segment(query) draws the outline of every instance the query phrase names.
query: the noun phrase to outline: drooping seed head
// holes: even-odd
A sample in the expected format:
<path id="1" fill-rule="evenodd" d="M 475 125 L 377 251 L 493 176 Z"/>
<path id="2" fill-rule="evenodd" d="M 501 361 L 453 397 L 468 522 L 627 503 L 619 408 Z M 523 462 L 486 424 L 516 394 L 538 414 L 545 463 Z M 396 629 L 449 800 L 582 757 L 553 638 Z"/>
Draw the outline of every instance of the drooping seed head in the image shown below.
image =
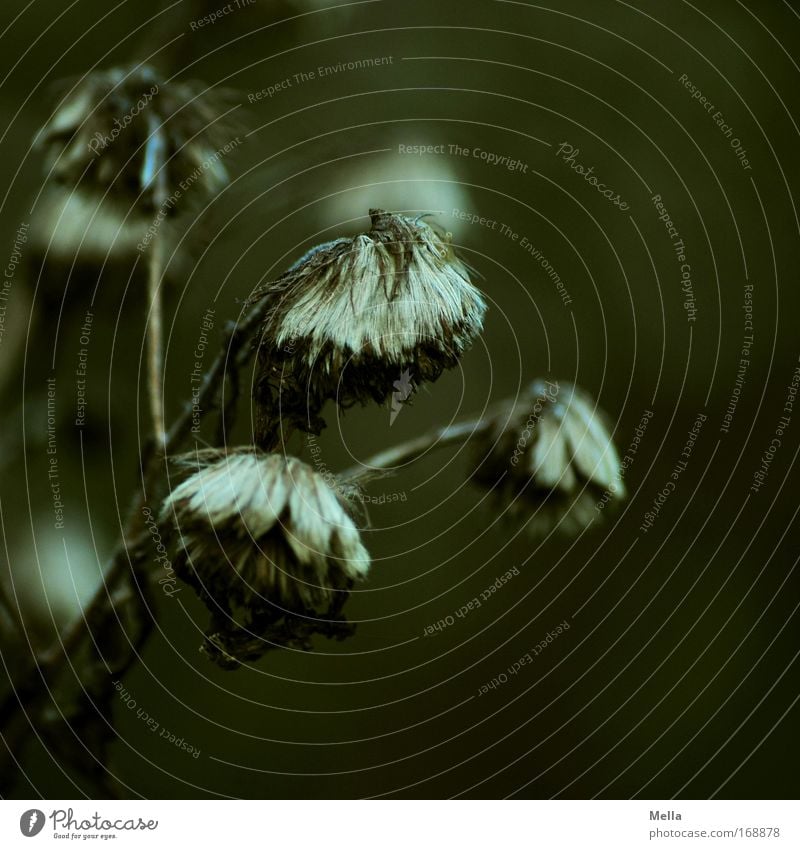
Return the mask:
<path id="1" fill-rule="evenodd" d="M 225 122 L 220 120 L 224 112 L 224 94 L 210 92 L 201 83 L 165 81 L 150 66 L 138 65 L 93 72 L 78 82 L 66 93 L 37 138 L 37 144 L 46 151 L 46 174 L 68 187 L 84 191 L 103 191 L 112 185 L 116 194 L 124 194 L 142 205 L 157 209 L 173 194 L 182 180 L 200 170 L 196 181 L 207 194 L 212 194 L 224 186 L 228 179 L 224 165 L 215 155 L 218 148 L 229 140 Z"/>
<path id="2" fill-rule="evenodd" d="M 453 367 L 481 331 L 486 304 L 479 290 L 471 283 L 466 265 L 456 255 L 448 239 L 424 220 L 371 209 L 371 230 L 351 238 L 340 238 L 316 247 L 300 259 L 275 283 L 263 287 L 253 298 L 264 300 L 265 316 L 259 351 L 261 367 L 255 401 L 274 409 L 278 403 L 299 427 L 313 431 L 320 427 L 315 418 L 325 400 L 335 398 L 342 407 L 372 401 L 383 403 L 392 398 L 394 381 L 407 369 L 416 384 L 437 379 L 444 370 Z"/>
<path id="3" fill-rule="evenodd" d="M 545 534 L 554 528 L 569 534 L 577 534 L 600 514 L 595 504 L 606 494 L 609 501 L 621 500 L 626 495 L 620 472 L 620 461 L 609 432 L 605 415 L 587 393 L 572 384 L 538 380 L 534 382 L 519 401 L 509 404 L 495 416 L 491 426 L 478 441 L 474 455 L 474 480 L 498 494 L 512 516 L 526 519 L 529 530 L 535 534 Z"/>
<path id="4" fill-rule="evenodd" d="M 163 505 L 162 520 L 173 519 L 180 539 L 175 561 L 176 572 L 195 586 L 202 595 L 226 610 L 238 608 L 273 619 L 284 613 L 305 613 L 327 609 L 338 591 L 346 591 L 353 581 L 365 578 L 370 562 L 345 495 L 331 488 L 318 473 L 296 458 L 258 452 L 246 447 L 223 455 L 215 451 L 202 454 L 198 470 L 174 489 Z"/>

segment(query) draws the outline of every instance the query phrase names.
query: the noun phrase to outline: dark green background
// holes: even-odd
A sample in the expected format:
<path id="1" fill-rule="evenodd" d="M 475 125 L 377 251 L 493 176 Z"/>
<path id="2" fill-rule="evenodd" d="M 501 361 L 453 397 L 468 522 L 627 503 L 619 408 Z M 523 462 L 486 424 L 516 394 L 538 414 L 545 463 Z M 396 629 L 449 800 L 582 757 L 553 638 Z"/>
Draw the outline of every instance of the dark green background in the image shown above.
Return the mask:
<path id="1" fill-rule="evenodd" d="M 800 20 L 795 2 L 574 2 L 526 3 L 368 2 L 332 10 L 259 1 L 194 34 L 186 27 L 199 5 L 178 4 L 167 24 L 141 29 L 155 2 L 3 4 L 3 200 L 0 231 L 7 255 L 20 219 L 36 227 L 30 204 L 41 186 L 41 156 L 28 145 L 53 106 L 52 82 L 93 68 L 134 61 L 183 31 L 172 60 L 180 76 L 236 88 L 243 143 L 228 159 L 232 185 L 209 207 L 191 207 L 176 229 L 186 240 L 171 265 L 167 393 L 175 413 L 185 397 L 201 316 L 213 303 L 219 323 L 238 314 L 240 300 L 316 242 L 365 229 L 369 206 L 445 211 L 437 218 L 473 266 L 490 305 L 485 334 L 458 368 L 418 395 L 391 428 L 385 409 L 330 410 L 323 457 L 331 470 L 517 391 L 533 377 L 551 374 L 594 392 L 615 423 L 615 442 L 624 452 L 645 408 L 655 412 L 626 482 L 632 496 L 619 516 L 575 542 L 557 537 L 533 544 L 467 484 L 464 452 L 443 450 L 370 490 L 406 492 L 407 501 L 372 507 L 372 576 L 348 605 L 359 632 L 344 644 L 319 643 L 314 653 L 279 652 L 234 675 L 217 670 L 197 652 L 206 615 L 188 588 L 161 603 L 160 629 L 125 684 L 139 706 L 202 753 L 196 760 L 160 739 L 119 702 L 111 768 L 127 793 L 151 797 L 567 796 L 795 797 L 798 792 L 796 460 L 800 406 L 759 494 L 747 491 L 774 432 L 798 357 L 798 67 Z M 70 595 L 51 575 L 68 562 L 87 587 L 110 551 L 133 486 L 146 401 L 138 390 L 144 283 L 126 261 L 40 268 L 41 250 L 31 245 L 7 317 L 28 339 L 1 349 L 7 452 L 1 489 L 5 550 L 33 637 L 45 642 L 53 631 L 45 596 Z M 53 533 L 44 454 L 43 383 L 54 357 L 59 378 L 59 435 L 67 518 L 66 543 Z M 51 757 L 30 733 L 15 794 L 65 798 L 96 792 L 62 760 Z M 81 320 L 99 278 L 89 364 L 91 425 L 80 437 L 71 423 L 72 379 Z M 504 235 L 452 220 L 452 205 L 505 222 L 540 248 L 572 294 L 567 309 L 541 266 Z M 745 274 L 754 286 L 754 353 L 730 433 L 719 430 L 738 370 Z M 251 105 L 246 95 L 302 70 L 374 56 L 393 56 L 391 65 L 313 80 Z M 692 269 L 698 320 L 687 324 L 677 262 L 650 198 L 660 193 L 684 239 Z M 638 527 L 682 452 L 688 429 L 703 410 L 708 416 L 686 471 L 653 528 L 644 535 Z M 469 157 L 399 155 L 398 144 L 443 144 L 503 153 L 528 163 L 527 174 L 511 173 Z M 507 685 L 477 699 L 474 694 L 566 618 L 572 627 Z M 426 626 L 454 612 L 513 565 L 521 570 L 490 602 L 436 636 L 421 638 Z M 564 141 L 631 205 L 626 213 L 609 204 L 555 155 Z M 678 81 L 686 73 L 725 116 L 746 149 L 753 170 L 745 171 L 714 121 Z M 27 637 L 11 633 L 4 654 L 11 668 L 28 650 Z M 236 440 L 248 439 L 246 412 Z M 62 622 L 71 602 L 54 609 Z"/>

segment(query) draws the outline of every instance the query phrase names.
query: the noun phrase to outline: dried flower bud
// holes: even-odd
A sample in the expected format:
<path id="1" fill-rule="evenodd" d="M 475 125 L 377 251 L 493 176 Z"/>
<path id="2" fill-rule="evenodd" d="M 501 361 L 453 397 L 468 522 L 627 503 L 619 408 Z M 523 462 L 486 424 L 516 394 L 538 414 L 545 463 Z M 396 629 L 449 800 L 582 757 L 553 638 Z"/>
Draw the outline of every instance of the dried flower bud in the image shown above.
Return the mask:
<path id="1" fill-rule="evenodd" d="M 200 469 L 174 489 L 163 505 L 162 521 L 173 515 L 181 541 L 174 566 L 178 575 L 194 585 L 205 599 L 226 612 L 239 608 L 251 614 L 251 619 L 275 620 L 284 614 L 314 614 L 335 605 L 337 592 L 346 593 L 353 581 L 366 576 L 370 561 L 345 497 L 328 486 L 321 476 L 297 458 L 255 452 L 246 447 L 224 455 L 216 451 L 201 452 Z"/>
<path id="2" fill-rule="evenodd" d="M 89 74 L 67 94 L 37 138 L 37 143 L 44 146 L 47 153 L 47 170 L 61 183 L 105 190 L 109 185 L 155 209 L 165 204 L 180 182 L 200 168 L 199 182 L 209 194 L 218 191 L 227 181 L 226 169 L 215 155 L 218 147 L 225 143 L 225 129 L 219 122 L 220 113 L 219 94 L 210 95 L 200 83 L 162 82 L 153 68 L 139 65 L 129 68 L 114 68 Z"/>
<path id="3" fill-rule="evenodd" d="M 277 409 L 297 427 L 317 433 L 324 424 L 317 416 L 325 400 L 335 398 L 342 407 L 372 401 L 383 403 L 392 398 L 394 381 L 407 369 L 416 384 L 436 380 L 445 369 L 453 367 L 480 332 L 486 306 L 480 291 L 471 284 L 465 264 L 456 256 L 448 239 L 422 220 L 371 209 L 371 231 L 352 238 L 340 238 L 312 249 L 275 283 L 263 287 L 253 298 L 264 298 L 266 313 L 259 352 L 261 368 L 254 398 L 269 422 L 261 431 L 269 431 Z"/>
<path id="4" fill-rule="evenodd" d="M 518 518 L 527 517 L 529 530 L 535 534 L 545 534 L 554 528 L 570 534 L 578 533 L 600 514 L 596 505 L 605 491 L 610 499 L 623 499 L 625 492 L 620 473 L 620 462 L 602 412 L 588 394 L 573 385 L 547 381 L 535 381 L 520 401 L 509 404 L 497 414 L 479 442 L 474 459 L 476 481 L 496 492 L 507 506 L 510 514 Z"/>

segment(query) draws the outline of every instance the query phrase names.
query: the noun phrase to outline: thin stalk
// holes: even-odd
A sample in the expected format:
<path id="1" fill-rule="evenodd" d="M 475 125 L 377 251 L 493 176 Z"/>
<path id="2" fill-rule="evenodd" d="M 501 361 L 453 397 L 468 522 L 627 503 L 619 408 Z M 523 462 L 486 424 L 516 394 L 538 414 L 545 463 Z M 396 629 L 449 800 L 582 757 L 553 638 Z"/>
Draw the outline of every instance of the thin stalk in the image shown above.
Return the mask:
<path id="1" fill-rule="evenodd" d="M 488 416 L 483 418 L 472 418 L 433 429 L 420 436 L 377 453 L 364 462 L 349 468 L 338 474 L 340 480 L 350 483 L 356 483 L 382 473 L 395 470 L 398 466 L 408 464 L 418 459 L 430 450 L 437 449 L 464 443 L 473 436 L 487 429 L 491 420 Z"/>
<path id="2" fill-rule="evenodd" d="M 160 239 L 155 237 L 148 253 L 147 282 L 148 308 L 148 320 L 146 324 L 147 372 L 147 388 L 152 422 L 154 449 L 157 455 L 165 450 L 166 436 L 165 432 L 163 374 L 163 296 L 162 291 L 163 259 Z"/>

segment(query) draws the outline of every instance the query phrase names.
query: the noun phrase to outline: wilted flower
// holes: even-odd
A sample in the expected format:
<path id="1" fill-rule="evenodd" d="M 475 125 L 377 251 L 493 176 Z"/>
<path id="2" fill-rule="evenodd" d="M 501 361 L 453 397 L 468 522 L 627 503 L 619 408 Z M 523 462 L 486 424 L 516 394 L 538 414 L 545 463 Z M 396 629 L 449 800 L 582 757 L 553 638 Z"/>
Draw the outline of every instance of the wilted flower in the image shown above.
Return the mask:
<path id="1" fill-rule="evenodd" d="M 474 479 L 501 496 L 511 515 L 518 518 L 527 517 L 529 530 L 537 534 L 546 534 L 552 527 L 567 533 L 577 533 L 599 515 L 596 505 L 605 492 L 611 499 L 622 499 L 625 493 L 620 474 L 620 462 L 603 413 L 589 395 L 574 385 L 538 380 L 531 385 L 521 400 L 507 405 L 497 413 L 477 444 Z"/>
<path id="2" fill-rule="evenodd" d="M 416 383 L 436 380 L 443 371 L 456 365 L 462 353 L 480 333 L 486 306 L 480 291 L 471 284 L 467 268 L 454 252 L 448 238 L 421 219 L 371 209 L 372 229 L 353 238 L 340 238 L 312 249 L 275 283 L 264 286 L 253 298 L 265 300 L 265 318 L 259 351 L 261 369 L 254 397 L 271 426 L 277 413 L 297 427 L 317 433 L 323 424 L 317 417 L 326 399 L 333 398 L 342 406 L 373 401 L 384 403 L 392 397 L 397 376 L 408 369 Z"/>
<path id="3" fill-rule="evenodd" d="M 260 618 L 272 621 L 284 614 L 311 614 L 335 606 L 336 594 L 348 590 L 353 581 L 366 577 L 370 561 L 346 497 L 329 486 L 322 477 L 297 458 L 256 452 L 249 447 L 225 455 L 215 451 L 200 452 L 200 469 L 174 489 L 164 503 L 162 521 L 173 516 L 180 539 L 174 567 L 177 574 L 195 586 L 211 607 L 228 611 L 238 608 L 250 613 L 252 622 Z"/>
<path id="4" fill-rule="evenodd" d="M 225 130 L 220 121 L 220 95 L 207 93 L 201 83 L 162 82 L 153 68 L 140 65 L 127 68 L 114 68 L 89 74 L 66 95 L 36 139 L 47 151 L 47 168 L 58 181 L 84 190 L 111 186 L 155 208 L 165 203 L 176 186 L 198 168 L 202 169 L 202 186 L 211 194 L 228 182 L 225 168 L 215 155 L 217 147 L 225 143 Z"/>

